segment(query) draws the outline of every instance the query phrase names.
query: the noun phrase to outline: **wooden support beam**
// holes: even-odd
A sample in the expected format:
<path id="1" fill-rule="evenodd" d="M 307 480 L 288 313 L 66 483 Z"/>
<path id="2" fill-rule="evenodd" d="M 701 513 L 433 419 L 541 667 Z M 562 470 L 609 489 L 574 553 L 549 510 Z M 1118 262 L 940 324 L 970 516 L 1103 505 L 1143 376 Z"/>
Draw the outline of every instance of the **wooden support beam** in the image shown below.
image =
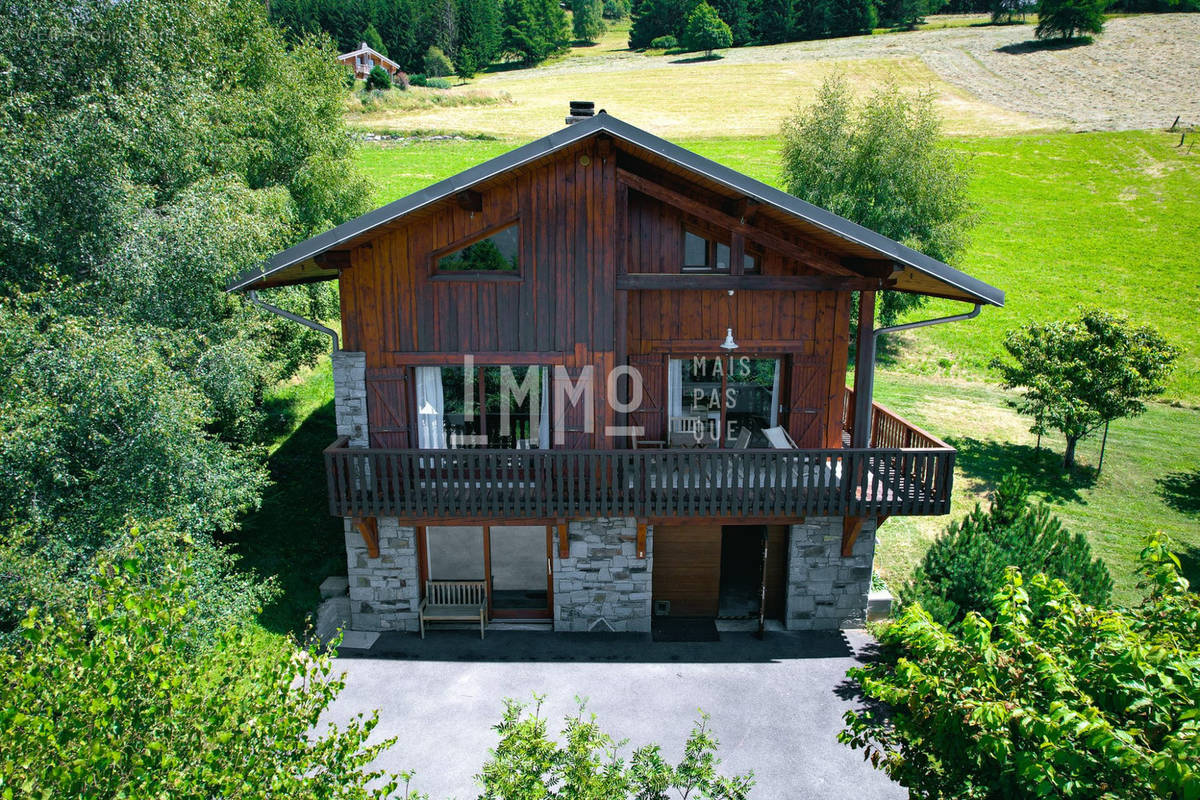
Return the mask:
<path id="1" fill-rule="evenodd" d="M 345 269 L 351 267 L 351 260 L 349 251 L 341 250 L 328 251 L 314 255 L 313 260 L 317 265 L 323 269 Z"/>
<path id="2" fill-rule="evenodd" d="M 464 190 L 459 192 L 455 196 L 459 207 L 466 211 L 477 212 L 482 212 L 482 196 L 480 192 L 472 190 Z"/>
<path id="3" fill-rule="evenodd" d="M 569 557 L 569 545 L 568 526 L 564 521 L 560 521 L 557 525 L 559 552 L 560 559 L 565 559 Z"/>
<path id="4" fill-rule="evenodd" d="M 611 156 L 613 140 L 608 134 L 599 134 L 596 139 L 597 155 L 603 160 Z"/>
<path id="5" fill-rule="evenodd" d="M 884 287 L 883 282 L 878 279 L 827 275 L 740 275 L 673 273 L 634 273 L 617 276 L 617 290 L 722 290 L 765 291 L 859 291 L 871 293 Z"/>
<path id="6" fill-rule="evenodd" d="M 366 544 L 368 556 L 371 558 L 376 558 L 380 557 L 377 521 L 376 517 L 357 517 L 352 520 L 353 526 L 357 529 Z"/>
<path id="7" fill-rule="evenodd" d="M 850 557 L 853 553 L 853 547 L 861 531 L 865 519 L 862 517 L 848 517 L 843 518 L 843 529 L 841 553 L 842 557 Z"/>
<path id="8" fill-rule="evenodd" d="M 736 218 L 742 223 L 747 224 L 751 224 L 759 209 L 761 204 L 756 200 L 744 197 L 732 201 L 729 205 L 729 210 L 730 216 Z"/>
<path id="9" fill-rule="evenodd" d="M 716 208 L 631 172 L 617 168 L 618 179 L 629 187 L 718 226 L 741 233 L 762 245 L 824 272 L 837 275 L 855 275 L 852 271 L 843 266 L 840 261 L 824 250 L 812 245 L 800 244 L 748 224 Z"/>
<path id="10" fill-rule="evenodd" d="M 643 521 L 639 521 L 637 525 L 636 552 L 636 557 L 643 560 L 646 556 L 647 538 L 647 523 Z"/>

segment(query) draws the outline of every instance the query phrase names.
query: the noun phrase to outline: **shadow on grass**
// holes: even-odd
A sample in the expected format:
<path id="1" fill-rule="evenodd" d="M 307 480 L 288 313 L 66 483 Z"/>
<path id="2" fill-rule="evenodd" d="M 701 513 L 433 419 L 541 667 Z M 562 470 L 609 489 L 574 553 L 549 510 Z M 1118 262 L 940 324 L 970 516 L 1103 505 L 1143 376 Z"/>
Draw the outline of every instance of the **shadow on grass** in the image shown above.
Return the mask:
<path id="1" fill-rule="evenodd" d="M 1191 516 L 1200 516 L 1200 468 L 1189 472 L 1175 472 L 1156 479 L 1157 493 L 1171 508 L 1181 513 Z"/>
<path id="2" fill-rule="evenodd" d="M 995 51 L 1013 55 L 1019 55 L 1047 51 L 1067 50 L 1091 44 L 1093 40 L 1089 35 L 1067 39 L 1037 40 L 1036 39 L 997 47 Z"/>
<path id="3" fill-rule="evenodd" d="M 1003 476 L 1016 469 L 1028 478 L 1034 492 L 1045 494 L 1050 502 L 1065 502 L 1086 503 L 1078 490 L 1094 486 L 1097 477 L 1095 467 L 1079 466 L 1069 472 L 1062 467 L 1062 454 L 1043 448 L 1039 450 L 1032 446 L 978 439 L 971 437 L 947 437 L 947 442 L 958 450 L 956 465 L 971 483 L 972 490 L 979 491 L 995 487 Z"/>
<path id="4" fill-rule="evenodd" d="M 328 514 L 325 471 L 322 451 L 332 440 L 335 427 L 333 405 L 331 400 L 320 407 L 277 449 L 268 462 L 272 484 L 264 494 L 262 508 L 244 518 L 241 530 L 227 536 L 226 541 L 242 559 L 242 566 L 277 581 L 282 594 L 260 614 L 260 623 L 269 630 L 279 633 L 303 633 L 307 615 L 314 613 L 320 599 L 319 583 L 330 575 L 344 575 L 346 568 L 342 522 Z M 288 403 L 280 402 L 268 407 L 274 425 L 276 414 L 286 414 Z"/>
<path id="5" fill-rule="evenodd" d="M 717 52 L 709 55 L 702 54 L 700 55 L 684 58 L 673 59 L 668 63 L 675 64 L 683 64 L 700 63 L 719 60 L 725 57 Z"/>
<path id="6" fill-rule="evenodd" d="M 1200 547 L 1193 547 L 1174 552 L 1179 559 L 1182 574 L 1188 581 L 1192 592 L 1200 591 Z"/>

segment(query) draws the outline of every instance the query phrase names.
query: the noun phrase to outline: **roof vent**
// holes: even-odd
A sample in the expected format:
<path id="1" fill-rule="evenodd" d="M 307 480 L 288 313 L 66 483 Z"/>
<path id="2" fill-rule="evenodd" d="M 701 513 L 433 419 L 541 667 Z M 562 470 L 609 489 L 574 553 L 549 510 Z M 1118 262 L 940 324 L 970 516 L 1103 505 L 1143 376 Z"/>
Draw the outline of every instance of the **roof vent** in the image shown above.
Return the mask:
<path id="1" fill-rule="evenodd" d="M 567 125 L 582 121 L 593 116 L 595 112 L 595 104 L 591 101 L 570 101 L 570 113 L 565 121 Z"/>

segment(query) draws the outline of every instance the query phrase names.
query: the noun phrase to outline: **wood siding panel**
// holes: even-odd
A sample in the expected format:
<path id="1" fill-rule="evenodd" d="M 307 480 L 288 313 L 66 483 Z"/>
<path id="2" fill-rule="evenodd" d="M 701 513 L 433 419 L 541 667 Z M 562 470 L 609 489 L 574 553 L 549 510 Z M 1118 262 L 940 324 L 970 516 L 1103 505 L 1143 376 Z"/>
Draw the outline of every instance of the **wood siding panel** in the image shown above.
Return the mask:
<path id="1" fill-rule="evenodd" d="M 655 525 L 653 533 L 653 550 L 654 566 L 652 582 L 652 596 L 655 601 L 664 600 L 671 602 L 671 616 L 715 617 L 718 611 L 722 529 L 720 525 L 698 523 L 693 525 L 671 526 Z"/>

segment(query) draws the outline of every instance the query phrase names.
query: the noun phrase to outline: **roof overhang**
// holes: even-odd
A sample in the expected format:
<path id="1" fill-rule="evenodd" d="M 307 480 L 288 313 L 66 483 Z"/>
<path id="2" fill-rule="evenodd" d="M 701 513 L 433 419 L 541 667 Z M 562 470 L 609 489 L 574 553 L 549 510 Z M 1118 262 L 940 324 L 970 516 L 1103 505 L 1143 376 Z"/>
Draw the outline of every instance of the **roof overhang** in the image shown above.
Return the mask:
<path id="1" fill-rule="evenodd" d="M 857 252 L 869 252 L 873 259 L 892 262 L 896 267 L 893 289 L 997 306 L 1004 305 L 1004 292 L 944 263 L 821 208 L 662 139 L 602 112 L 595 116 L 482 163 L 304 241 L 273 256 L 259 268 L 242 272 L 229 282 L 228 292 L 335 278 L 340 265 L 338 251 L 364 240 L 372 231 L 531 162 L 535 162 L 602 132 L 666 161 L 679 169 L 774 209 L 781 214 L 851 244 Z"/>

